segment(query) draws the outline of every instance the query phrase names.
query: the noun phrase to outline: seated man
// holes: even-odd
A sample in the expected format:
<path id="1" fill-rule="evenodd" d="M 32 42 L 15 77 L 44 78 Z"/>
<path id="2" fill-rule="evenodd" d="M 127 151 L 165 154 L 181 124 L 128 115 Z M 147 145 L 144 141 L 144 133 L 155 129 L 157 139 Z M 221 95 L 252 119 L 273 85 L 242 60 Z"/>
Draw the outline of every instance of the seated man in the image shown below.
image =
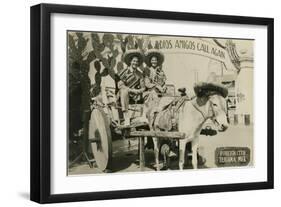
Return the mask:
<path id="1" fill-rule="evenodd" d="M 131 100 L 135 102 L 133 103 L 137 103 L 142 98 L 142 94 L 145 89 L 144 87 L 143 74 L 139 67 L 142 63 L 143 61 L 143 57 L 141 52 L 137 50 L 128 50 L 124 55 L 124 61 L 127 65 L 128 67 L 119 72 L 116 76 L 117 78 L 117 87 L 118 89 L 117 98 L 120 98 L 121 108 L 123 113 L 124 119 L 124 126 L 129 126 L 130 124 L 130 116 L 128 112 L 130 99 Z"/>

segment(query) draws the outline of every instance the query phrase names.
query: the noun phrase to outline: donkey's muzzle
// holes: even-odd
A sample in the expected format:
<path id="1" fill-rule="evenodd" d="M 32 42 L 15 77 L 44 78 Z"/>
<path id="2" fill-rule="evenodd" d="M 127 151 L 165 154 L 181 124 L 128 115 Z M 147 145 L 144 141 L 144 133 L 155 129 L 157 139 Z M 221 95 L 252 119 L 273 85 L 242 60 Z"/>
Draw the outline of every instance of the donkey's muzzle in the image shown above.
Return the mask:
<path id="1" fill-rule="evenodd" d="M 222 132 L 226 131 L 228 127 L 228 125 L 221 124 L 223 125 L 220 126 L 220 130 L 218 131 Z"/>

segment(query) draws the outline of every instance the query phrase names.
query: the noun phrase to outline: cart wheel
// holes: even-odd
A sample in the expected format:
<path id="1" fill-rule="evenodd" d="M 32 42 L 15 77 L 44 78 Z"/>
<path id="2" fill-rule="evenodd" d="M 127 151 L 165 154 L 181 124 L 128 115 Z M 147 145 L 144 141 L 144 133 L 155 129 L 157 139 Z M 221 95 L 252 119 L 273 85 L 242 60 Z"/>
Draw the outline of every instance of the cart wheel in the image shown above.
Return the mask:
<path id="1" fill-rule="evenodd" d="M 94 109 L 91 113 L 91 115 L 89 123 L 89 140 L 91 149 L 94 156 L 94 158 L 98 167 L 101 171 L 109 170 L 111 166 L 112 156 L 112 143 L 110 127 L 109 125 L 109 121 L 106 115 L 102 110 L 98 109 Z"/>

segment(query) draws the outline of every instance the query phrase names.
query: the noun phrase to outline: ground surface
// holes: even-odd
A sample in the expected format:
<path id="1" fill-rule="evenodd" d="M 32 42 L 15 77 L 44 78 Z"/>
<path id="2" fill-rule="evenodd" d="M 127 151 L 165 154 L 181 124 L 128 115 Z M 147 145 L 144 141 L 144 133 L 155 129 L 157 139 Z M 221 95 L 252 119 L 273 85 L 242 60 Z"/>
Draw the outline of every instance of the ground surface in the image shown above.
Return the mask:
<path id="1" fill-rule="evenodd" d="M 214 136 L 200 136 L 199 145 L 199 152 L 206 160 L 205 164 L 198 167 L 205 168 L 212 168 L 217 167 L 215 164 L 215 149 L 218 147 L 246 147 L 250 148 L 251 152 L 251 161 L 248 165 L 252 165 L 253 161 L 253 126 L 249 126 L 239 125 L 235 126 L 231 125 L 227 131 L 218 134 Z M 138 160 L 138 140 L 131 140 L 131 146 L 128 145 L 128 140 L 120 140 L 114 141 L 113 146 L 113 161 L 112 172 L 129 172 L 140 171 Z M 91 168 L 85 163 L 81 162 L 76 164 L 69 169 L 69 175 L 86 174 L 103 173 L 95 166 Z M 151 171 L 155 170 L 154 165 L 154 155 L 152 150 L 146 150 L 145 155 L 146 166 L 145 167 L 145 171 Z M 172 159 L 170 166 L 171 170 L 178 170 L 178 158 L 176 157 Z M 192 166 L 190 162 L 185 165 L 185 169 L 192 169 Z"/>

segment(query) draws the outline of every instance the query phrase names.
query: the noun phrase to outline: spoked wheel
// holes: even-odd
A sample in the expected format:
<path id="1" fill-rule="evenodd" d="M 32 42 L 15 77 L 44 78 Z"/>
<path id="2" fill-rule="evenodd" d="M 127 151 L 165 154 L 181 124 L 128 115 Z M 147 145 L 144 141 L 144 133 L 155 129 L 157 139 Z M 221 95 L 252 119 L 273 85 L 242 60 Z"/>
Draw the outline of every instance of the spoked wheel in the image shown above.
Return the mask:
<path id="1" fill-rule="evenodd" d="M 108 119 L 103 111 L 99 109 L 94 109 L 92 110 L 91 115 L 89 123 L 89 140 L 92 152 L 94 156 L 94 158 L 98 167 L 101 171 L 110 170 L 111 166 L 112 158 L 112 144 L 111 133 Z"/>

